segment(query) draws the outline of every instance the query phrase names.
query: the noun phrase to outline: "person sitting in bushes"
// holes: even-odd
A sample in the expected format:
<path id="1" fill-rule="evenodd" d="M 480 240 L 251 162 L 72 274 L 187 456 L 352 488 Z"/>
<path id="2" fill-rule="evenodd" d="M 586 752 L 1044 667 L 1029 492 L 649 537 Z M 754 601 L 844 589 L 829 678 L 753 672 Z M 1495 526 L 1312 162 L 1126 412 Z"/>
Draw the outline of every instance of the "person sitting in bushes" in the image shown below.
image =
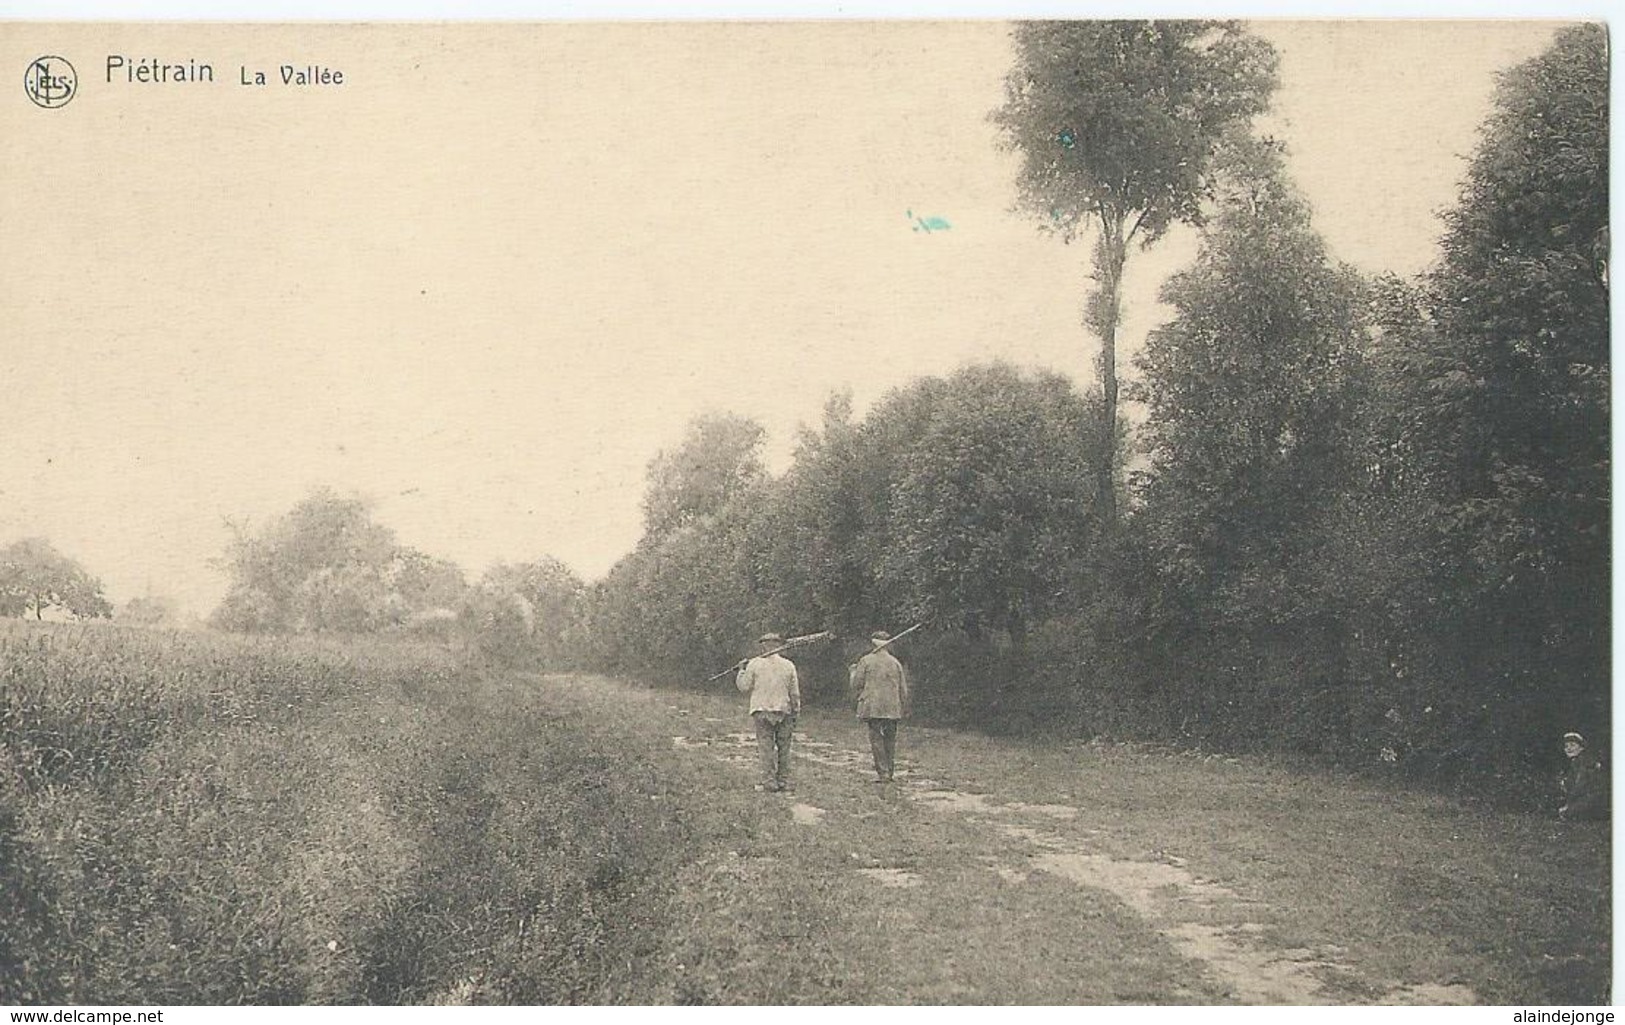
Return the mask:
<path id="1" fill-rule="evenodd" d="M 1569 732 L 1563 736 L 1563 747 L 1568 763 L 1562 782 L 1565 801 L 1558 810 L 1559 817 L 1566 819 L 1599 819 L 1607 816 L 1608 810 L 1606 787 L 1607 782 L 1600 759 L 1586 752 L 1584 737 L 1577 732 Z"/>

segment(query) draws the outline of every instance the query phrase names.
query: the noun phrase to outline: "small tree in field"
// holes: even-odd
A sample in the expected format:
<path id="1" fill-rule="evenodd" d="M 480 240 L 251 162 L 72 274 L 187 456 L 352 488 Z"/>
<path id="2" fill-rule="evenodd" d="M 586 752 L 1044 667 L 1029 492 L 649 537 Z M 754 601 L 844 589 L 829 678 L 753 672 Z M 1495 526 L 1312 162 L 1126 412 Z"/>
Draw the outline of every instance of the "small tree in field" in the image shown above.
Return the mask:
<path id="1" fill-rule="evenodd" d="M 1007 102 L 994 116 L 1007 144 L 1023 155 L 1018 206 L 1066 241 L 1094 232 L 1093 291 L 1083 319 L 1101 339 L 1099 444 L 1109 457 L 1095 467 L 1096 504 L 1104 527 L 1115 525 L 1117 413 L 1116 333 L 1121 317 L 1121 283 L 1131 243 L 1153 244 L 1175 222 L 1199 223 L 1219 142 L 1266 108 L 1275 86 L 1276 56 L 1271 46 L 1233 22 L 1189 21 L 1024 22 L 1014 29 L 1016 64 L 1007 79 Z"/>
<path id="2" fill-rule="evenodd" d="M 18 541 L 0 550 L 0 613 L 10 616 L 32 613 L 36 619 L 42 619 L 46 609 L 57 608 L 77 618 L 104 618 L 112 615 L 112 607 L 103 594 L 101 582 L 72 559 L 62 554 L 43 538 L 32 538 Z"/>

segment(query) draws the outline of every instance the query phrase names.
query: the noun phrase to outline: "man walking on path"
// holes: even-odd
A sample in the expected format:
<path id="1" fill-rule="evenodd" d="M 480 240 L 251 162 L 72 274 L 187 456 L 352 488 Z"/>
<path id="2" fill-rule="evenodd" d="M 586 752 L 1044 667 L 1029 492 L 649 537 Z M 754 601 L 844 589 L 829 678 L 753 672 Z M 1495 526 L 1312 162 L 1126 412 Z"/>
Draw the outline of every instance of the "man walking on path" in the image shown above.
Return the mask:
<path id="1" fill-rule="evenodd" d="M 773 651 L 785 643 L 778 633 L 766 633 L 758 640 L 760 655 L 747 661 L 735 680 L 738 690 L 749 695 L 749 710 L 755 724 L 760 752 L 763 780 L 758 789 L 769 791 L 785 791 L 790 789 L 790 753 L 794 723 L 801 704 L 798 676 L 794 663 Z"/>
<path id="2" fill-rule="evenodd" d="M 901 664 L 886 648 L 892 638 L 884 630 L 877 630 L 871 636 L 872 650 L 851 667 L 850 688 L 857 694 L 857 717 L 867 723 L 878 783 L 891 781 L 893 777 L 896 737 L 899 721 L 907 715 L 910 702 L 906 672 Z"/>

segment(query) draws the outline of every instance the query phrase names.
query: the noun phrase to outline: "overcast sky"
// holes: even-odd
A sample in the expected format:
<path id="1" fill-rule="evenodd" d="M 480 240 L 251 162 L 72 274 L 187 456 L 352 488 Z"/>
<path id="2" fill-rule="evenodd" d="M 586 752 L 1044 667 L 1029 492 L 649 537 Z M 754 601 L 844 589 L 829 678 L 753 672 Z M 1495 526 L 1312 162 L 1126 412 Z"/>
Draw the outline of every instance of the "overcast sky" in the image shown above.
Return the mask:
<path id="1" fill-rule="evenodd" d="M 1043 237 L 1011 208 L 1016 157 L 999 151 L 987 114 L 999 105 L 1011 54 L 1005 25 L 963 22 L 315 28 L 0 26 L 0 71 L 50 52 L 75 63 L 80 95 L 63 109 L 39 110 L 17 88 L 0 98 L 0 332 L 8 437 L 0 453 L 0 542 L 42 534 L 101 576 L 115 602 L 152 590 L 206 613 L 223 591 L 224 517 L 264 523 L 321 484 L 368 497 L 402 542 L 460 562 L 473 577 L 494 561 L 556 555 L 592 579 L 636 542 L 644 467 L 699 412 L 726 410 L 757 418 L 770 430 L 770 464 L 785 467 L 800 423 L 812 423 L 832 390 L 851 389 L 859 411 L 910 379 L 997 357 L 1089 379 L 1095 346 L 1078 323 L 1089 250 Z M 1551 23 L 1260 22 L 1281 53 L 1281 85 L 1268 126 L 1292 148 L 1291 166 L 1335 255 L 1369 271 L 1417 272 L 1427 264 L 1499 71 L 1540 51 L 1553 36 Z M 1167 313 L 1154 301 L 1160 282 L 1195 253 L 1189 231 L 1131 257 L 1125 338 L 1130 349 Z M 107 55 L 211 63 L 215 83 L 157 85 L 105 80 Z M 276 82 L 281 63 L 341 69 L 343 86 L 297 89 Z M 272 86 L 239 86 L 239 67 L 266 71 Z M 951 226 L 920 232 L 909 213 Z"/>

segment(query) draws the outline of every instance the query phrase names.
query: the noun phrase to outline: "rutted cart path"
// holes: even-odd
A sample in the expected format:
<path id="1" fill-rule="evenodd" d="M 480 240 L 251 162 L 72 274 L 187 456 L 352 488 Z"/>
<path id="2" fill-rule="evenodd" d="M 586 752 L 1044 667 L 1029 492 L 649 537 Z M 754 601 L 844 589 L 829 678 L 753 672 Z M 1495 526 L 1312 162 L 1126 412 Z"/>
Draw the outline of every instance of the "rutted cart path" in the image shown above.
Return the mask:
<path id="1" fill-rule="evenodd" d="M 982 856 L 989 887 L 1022 885 L 1041 873 L 1114 898 L 1153 928 L 1175 953 L 1201 966 L 1206 990 L 1222 1001 L 1253 1005 L 1347 1003 L 1352 992 L 1373 995 L 1360 1003 L 1461 1005 L 1479 1002 L 1475 992 L 1460 983 L 1401 984 L 1364 976 L 1338 944 L 1288 948 L 1270 942 L 1270 928 L 1280 911 L 1234 888 L 1197 875 L 1177 853 L 1163 852 L 1160 860 L 1134 860 L 1111 856 L 1090 841 L 1102 831 L 1091 826 L 1087 809 L 1068 803 L 1024 803 L 970 790 L 967 784 L 939 777 L 930 766 L 909 758 L 906 729 L 895 784 L 872 787 L 936 814 L 955 817 L 984 839 Z M 843 790 L 864 787 L 873 774 L 867 751 L 854 750 L 798 729 L 793 755 L 800 764 L 797 791 L 787 795 L 762 794 L 762 800 L 780 803 L 793 823 L 812 829 L 838 826 L 841 813 L 820 806 L 820 792 L 832 777 Z M 675 727 L 669 742 L 679 751 L 736 765 L 743 787 L 753 779 L 757 762 L 755 734 L 742 732 L 743 716 L 723 718 L 689 707 L 703 702 L 669 705 Z M 907 867 L 853 864 L 852 874 L 869 886 L 916 889 L 922 900 L 930 900 L 930 881 Z M 1170 1002 L 1195 1002 L 1196 993 L 1167 993 Z"/>

